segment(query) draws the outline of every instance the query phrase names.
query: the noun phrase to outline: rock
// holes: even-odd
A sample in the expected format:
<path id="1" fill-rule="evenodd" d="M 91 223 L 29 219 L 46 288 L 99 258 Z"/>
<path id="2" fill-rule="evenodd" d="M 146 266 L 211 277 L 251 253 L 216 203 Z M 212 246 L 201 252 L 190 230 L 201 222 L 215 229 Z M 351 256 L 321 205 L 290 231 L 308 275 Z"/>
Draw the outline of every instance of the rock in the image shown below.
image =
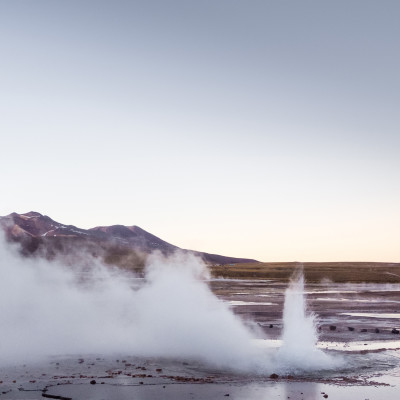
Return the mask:
<path id="1" fill-rule="evenodd" d="M 349 332 L 350 331 L 354 331 L 354 327 L 348 327 Z"/>
<path id="2" fill-rule="evenodd" d="M 328 398 L 328 395 L 326 394 L 323 395 L 324 398 Z"/>
<path id="3" fill-rule="evenodd" d="M 276 379 L 279 378 L 279 375 L 278 375 L 274 373 L 270 375 L 271 380 L 272 379 Z"/>
<path id="4" fill-rule="evenodd" d="M 332 325 L 330 325 L 329 328 L 331 331 L 335 331 L 336 330 L 336 326 Z"/>
<path id="5" fill-rule="evenodd" d="M 271 325 L 270 323 L 269 328 L 273 328 L 274 327 L 272 323 Z"/>
<path id="6" fill-rule="evenodd" d="M 380 332 L 379 328 L 375 328 L 375 333 L 380 333 Z"/>
<path id="7" fill-rule="evenodd" d="M 96 384 L 96 380 L 91 380 L 90 383 L 91 385 L 95 385 Z"/>
<path id="8" fill-rule="evenodd" d="M 363 330 L 362 328 L 360 332 L 365 332 L 363 333 L 367 332 L 367 329 L 363 328 Z"/>
<path id="9" fill-rule="evenodd" d="M 398 330 L 395 328 L 393 328 L 391 332 L 391 333 L 395 334 L 399 334 L 399 330 Z"/>

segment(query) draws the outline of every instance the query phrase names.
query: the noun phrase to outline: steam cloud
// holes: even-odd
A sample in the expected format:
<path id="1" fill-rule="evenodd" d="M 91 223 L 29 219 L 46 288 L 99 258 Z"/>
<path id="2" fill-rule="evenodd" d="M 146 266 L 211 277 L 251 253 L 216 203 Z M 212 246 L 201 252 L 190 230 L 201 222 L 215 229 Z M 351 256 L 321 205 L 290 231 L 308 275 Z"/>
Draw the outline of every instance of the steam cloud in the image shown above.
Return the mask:
<path id="1" fill-rule="evenodd" d="M 0 362 L 11 362 L 33 359 L 44 356 L 83 353 L 127 353 L 146 356 L 161 356 L 198 359 L 219 366 L 243 365 L 254 356 L 255 350 L 251 344 L 252 334 L 230 310 L 227 306 L 216 298 L 203 280 L 207 273 L 202 261 L 190 255 L 176 255 L 169 259 L 153 256 L 148 264 L 145 282 L 138 282 L 133 276 L 101 265 L 92 260 L 91 269 L 72 270 L 59 263 L 50 263 L 41 259 L 23 259 L 2 240 L 0 244 L 0 319 L 1 323 L 0 342 Z"/>
<path id="2" fill-rule="evenodd" d="M 206 283 L 207 271 L 203 263 L 192 255 L 177 254 L 167 259 L 160 256 L 152 256 L 147 266 L 145 280 L 136 279 L 133 275 L 102 266 L 95 260 L 88 261 L 87 257 L 73 269 L 63 266 L 61 262 L 48 262 L 42 259 L 20 258 L 16 249 L 0 239 L 0 364 L 25 362 L 51 355 L 82 354 L 119 354 L 195 359 L 218 367 L 262 373 L 268 373 L 279 368 L 276 363 L 279 357 L 288 365 L 288 360 L 281 355 L 271 354 L 265 349 L 258 348 L 254 343 L 255 335 L 228 307 L 213 294 Z"/>
<path id="3" fill-rule="evenodd" d="M 316 327 L 316 316 L 312 313 L 307 313 L 306 301 L 304 293 L 304 277 L 302 269 L 297 269 L 291 279 L 289 285 L 285 292 L 285 300 L 283 314 L 283 327 L 282 344 L 278 354 L 281 363 L 294 367 L 306 369 L 317 369 L 321 366 L 326 365 L 334 365 L 335 361 L 328 355 L 316 347 L 318 337 Z"/>

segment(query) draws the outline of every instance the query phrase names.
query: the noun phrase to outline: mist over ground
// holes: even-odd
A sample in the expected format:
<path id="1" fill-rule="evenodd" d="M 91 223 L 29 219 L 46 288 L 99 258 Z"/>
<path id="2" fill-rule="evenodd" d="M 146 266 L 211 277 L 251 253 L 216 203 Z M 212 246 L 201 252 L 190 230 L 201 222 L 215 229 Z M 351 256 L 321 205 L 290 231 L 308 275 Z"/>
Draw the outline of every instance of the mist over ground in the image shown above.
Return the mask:
<path id="1" fill-rule="evenodd" d="M 153 255 L 148 262 L 145 280 L 137 278 L 132 274 L 101 265 L 92 258 L 89 264 L 87 256 L 72 269 L 56 262 L 20 257 L 16 248 L 0 240 L 0 319 L 1 323 L 0 344 L 0 362 L 14 362 L 54 355 L 85 353 L 109 354 L 115 352 L 132 353 L 136 355 L 185 358 L 193 358 L 220 366 L 243 364 L 254 353 L 250 343 L 253 336 L 247 327 L 229 310 L 228 306 L 214 296 L 204 280 L 208 273 L 203 263 L 193 256 L 178 254 L 166 260 L 159 255 Z"/>
<path id="2" fill-rule="evenodd" d="M 190 254 L 177 254 L 167 259 L 156 253 L 149 258 L 144 279 L 116 268 L 107 267 L 85 254 L 76 255 L 75 267 L 63 265 L 61 260 L 50 262 L 40 258 L 21 257 L 16 246 L 8 244 L 2 239 L 0 243 L 0 365 L 39 360 L 47 356 L 60 356 L 74 354 L 125 354 L 148 357 L 165 357 L 199 361 L 214 367 L 240 371 L 267 373 L 278 368 L 279 354 L 275 355 L 267 349 L 256 347 L 254 339 L 262 337 L 262 333 L 237 317 L 228 306 L 212 293 L 207 283 L 208 271 L 202 261 Z M 330 360 L 318 357 L 316 362 L 303 363 L 305 368 L 330 367 Z M 307 319 L 303 311 L 300 317 L 308 324 L 308 331 L 312 335 L 312 320 Z M 289 353 L 296 351 L 296 344 L 285 343 Z M 290 360 L 284 356 L 284 366 L 290 366 Z M 314 347 L 316 337 L 312 336 L 309 345 Z M 292 366 L 299 367 L 297 362 Z"/>

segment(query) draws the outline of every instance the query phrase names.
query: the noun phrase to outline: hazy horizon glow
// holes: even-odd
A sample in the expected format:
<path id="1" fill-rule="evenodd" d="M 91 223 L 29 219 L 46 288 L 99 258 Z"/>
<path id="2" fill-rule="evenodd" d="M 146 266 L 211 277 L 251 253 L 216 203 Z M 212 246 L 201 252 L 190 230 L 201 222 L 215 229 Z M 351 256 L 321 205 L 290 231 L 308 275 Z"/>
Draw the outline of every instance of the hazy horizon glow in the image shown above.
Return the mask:
<path id="1" fill-rule="evenodd" d="M 0 113 L 2 190 L 0 215 L 34 210 L 48 215 L 57 221 L 85 228 L 113 224 L 136 225 L 179 247 L 220 254 L 269 261 L 378 261 L 399 262 L 400 192 L 400 96 L 400 47 L 399 2 L 391 1 L 317 2 L 278 2 L 222 0 L 197 2 L 179 1 L 64 1 L 0 2 L 0 45 L 2 57 L 0 81 Z"/>

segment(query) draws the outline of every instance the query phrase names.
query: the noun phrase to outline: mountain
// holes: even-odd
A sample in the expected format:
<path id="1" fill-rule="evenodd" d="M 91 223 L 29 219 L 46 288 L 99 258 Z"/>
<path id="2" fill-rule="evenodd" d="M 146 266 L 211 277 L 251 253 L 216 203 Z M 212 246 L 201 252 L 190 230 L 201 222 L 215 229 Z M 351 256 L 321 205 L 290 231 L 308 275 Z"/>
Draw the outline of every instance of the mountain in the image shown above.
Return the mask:
<path id="1" fill-rule="evenodd" d="M 67 225 L 57 222 L 45 215 L 33 211 L 22 214 L 14 213 L 0 218 L 0 226 L 4 231 L 8 241 L 20 243 L 22 253 L 27 256 L 37 255 L 50 259 L 62 256 L 69 259 L 73 262 L 73 255 L 81 251 L 88 253 L 95 257 L 99 258 L 108 264 L 113 264 L 124 268 L 137 269 L 142 268 L 148 255 L 157 250 L 166 256 L 179 250 L 185 252 L 190 252 L 200 257 L 208 264 L 230 264 L 252 262 L 257 260 L 230 257 L 196 251 L 181 249 L 136 226 L 115 225 L 111 226 L 100 226 L 89 229 L 82 229 L 72 225 Z"/>

